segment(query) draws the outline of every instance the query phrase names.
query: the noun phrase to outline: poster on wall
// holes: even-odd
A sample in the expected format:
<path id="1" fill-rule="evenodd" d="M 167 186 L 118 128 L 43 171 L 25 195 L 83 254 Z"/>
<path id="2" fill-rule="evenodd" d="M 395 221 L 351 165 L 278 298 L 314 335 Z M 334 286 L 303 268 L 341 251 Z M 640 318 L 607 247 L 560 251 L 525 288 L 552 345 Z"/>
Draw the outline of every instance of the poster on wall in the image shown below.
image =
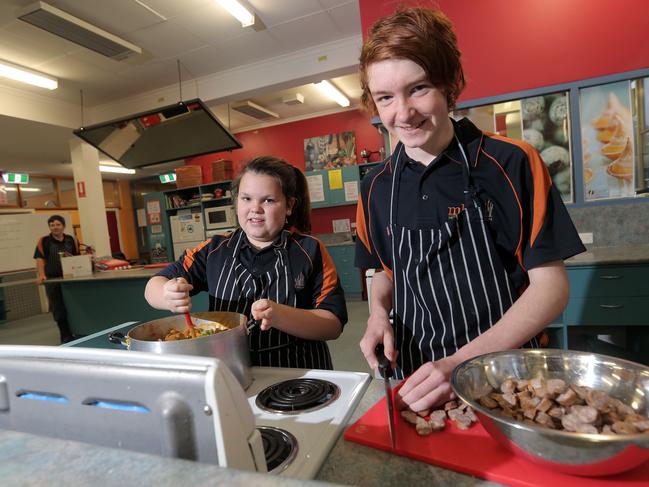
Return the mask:
<path id="1" fill-rule="evenodd" d="M 355 133 L 350 131 L 304 139 L 304 147 L 305 169 L 307 171 L 330 169 L 355 164 L 357 163 L 355 137 Z"/>
<path id="2" fill-rule="evenodd" d="M 569 127 L 568 96 L 567 92 L 561 92 L 526 98 L 521 99 L 522 138 L 538 150 L 548 169 L 554 185 L 559 192 L 563 202 L 573 202 L 573 177 Z"/>
<path id="3" fill-rule="evenodd" d="M 584 197 L 586 201 L 635 196 L 634 144 L 633 125 L 631 110 L 631 97 L 629 80 L 580 89 L 580 119 L 582 130 Z"/>

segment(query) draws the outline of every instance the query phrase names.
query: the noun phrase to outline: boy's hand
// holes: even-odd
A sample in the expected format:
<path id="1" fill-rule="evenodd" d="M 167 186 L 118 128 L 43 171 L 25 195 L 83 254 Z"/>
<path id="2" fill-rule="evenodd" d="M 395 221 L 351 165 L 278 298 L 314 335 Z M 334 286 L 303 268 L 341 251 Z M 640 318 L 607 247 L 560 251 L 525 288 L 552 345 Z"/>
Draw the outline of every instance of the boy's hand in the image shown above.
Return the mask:
<path id="1" fill-rule="evenodd" d="M 193 286 L 187 282 L 184 278 L 175 278 L 166 282 L 163 287 L 163 296 L 167 309 L 175 313 L 182 313 L 189 312 L 191 308 L 191 301 L 189 295 L 189 291 L 193 290 Z"/>

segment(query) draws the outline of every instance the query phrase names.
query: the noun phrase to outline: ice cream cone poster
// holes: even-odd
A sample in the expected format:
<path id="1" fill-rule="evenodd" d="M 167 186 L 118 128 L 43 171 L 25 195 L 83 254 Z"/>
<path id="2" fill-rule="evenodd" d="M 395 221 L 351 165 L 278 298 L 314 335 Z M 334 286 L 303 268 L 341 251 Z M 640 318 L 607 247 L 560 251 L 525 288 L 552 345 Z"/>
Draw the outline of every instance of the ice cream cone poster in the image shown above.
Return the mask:
<path id="1" fill-rule="evenodd" d="M 631 110 L 630 81 L 624 81 L 615 83 L 580 89 L 580 112 L 582 131 L 584 197 L 586 201 L 593 200 L 635 196 L 634 134 Z"/>

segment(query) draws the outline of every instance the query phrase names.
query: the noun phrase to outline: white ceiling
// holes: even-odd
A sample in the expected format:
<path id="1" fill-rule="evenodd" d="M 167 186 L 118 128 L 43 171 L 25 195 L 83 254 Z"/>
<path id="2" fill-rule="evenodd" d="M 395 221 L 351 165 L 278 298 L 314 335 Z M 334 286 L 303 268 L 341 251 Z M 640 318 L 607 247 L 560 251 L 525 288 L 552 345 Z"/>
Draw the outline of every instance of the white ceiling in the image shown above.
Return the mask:
<path id="1" fill-rule="evenodd" d="M 55 174 L 71 174 L 68 143 L 72 136 L 71 125 L 81 125 L 82 115 L 80 100 L 82 89 L 86 117 L 93 113 L 137 112 L 176 102 L 179 98 L 178 65 L 180 61 L 183 98 L 202 97 L 218 118 L 235 133 L 269 125 L 229 109 L 229 104 L 248 99 L 279 114 L 274 124 L 340 111 L 336 104 L 322 97 L 312 83 L 326 75 L 351 99 L 353 108 L 358 105 L 360 90 L 354 62 L 334 62 L 335 55 L 318 56 L 319 46 L 342 46 L 346 56 L 357 60 L 360 44 L 360 14 L 357 0 L 243 0 L 259 17 L 267 29 L 260 31 L 243 27 L 213 0 L 48 0 L 49 4 L 95 25 L 142 48 L 144 54 L 119 62 L 103 56 L 17 19 L 16 12 L 33 1 L 29 0 L 1 0 L 0 5 L 0 58 L 57 77 L 60 88 L 51 92 L 0 78 L 0 93 L 14 101 L 23 96 L 30 103 L 63 107 L 61 121 L 46 123 L 32 110 L 0 109 L 0 170 L 19 170 Z M 305 104 L 288 106 L 281 99 L 296 92 L 304 96 Z M 299 65 L 316 64 L 302 71 Z"/>

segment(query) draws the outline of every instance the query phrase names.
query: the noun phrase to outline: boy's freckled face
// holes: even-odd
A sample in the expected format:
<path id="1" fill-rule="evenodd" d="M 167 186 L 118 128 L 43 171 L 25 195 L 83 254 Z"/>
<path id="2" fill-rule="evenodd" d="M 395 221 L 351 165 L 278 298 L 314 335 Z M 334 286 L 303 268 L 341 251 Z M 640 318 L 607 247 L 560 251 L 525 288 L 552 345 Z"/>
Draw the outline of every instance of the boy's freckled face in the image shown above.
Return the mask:
<path id="1" fill-rule="evenodd" d="M 287 217 L 291 211 L 283 194 L 281 186 L 277 178 L 264 174 L 248 172 L 241 178 L 237 200 L 237 215 L 239 223 L 251 244 L 259 248 L 263 248 L 271 244 L 283 228 Z"/>

